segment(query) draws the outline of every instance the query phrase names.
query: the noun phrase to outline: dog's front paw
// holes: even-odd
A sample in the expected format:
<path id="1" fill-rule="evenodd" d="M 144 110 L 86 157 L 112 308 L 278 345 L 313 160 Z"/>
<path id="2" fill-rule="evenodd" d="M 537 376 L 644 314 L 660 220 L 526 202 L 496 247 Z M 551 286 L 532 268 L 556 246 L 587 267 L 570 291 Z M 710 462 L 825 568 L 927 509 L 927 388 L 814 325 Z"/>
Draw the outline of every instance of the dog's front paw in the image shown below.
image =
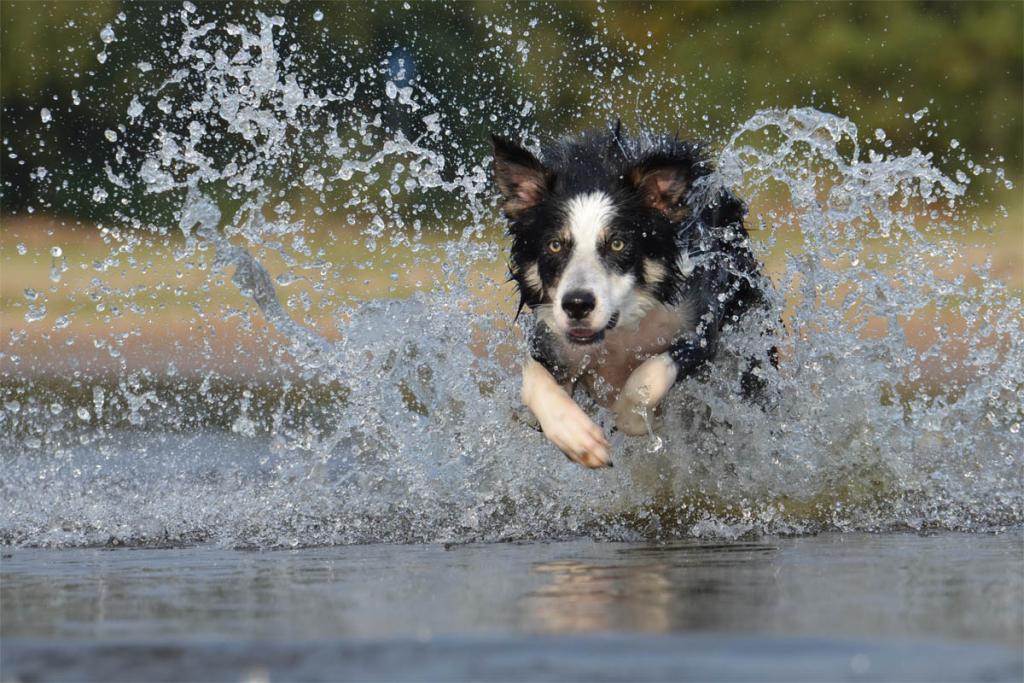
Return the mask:
<path id="1" fill-rule="evenodd" d="M 641 436 L 648 432 L 647 426 L 649 418 L 647 405 L 641 402 L 619 400 L 615 405 L 614 410 L 616 417 L 616 426 L 620 431 L 629 436 Z"/>
<path id="2" fill-rule="evenodd" d="M 571 460 L 589 468 L 611 467 L 610 446 L 602 430 L 574 403 L 570 401 L 541 420 L 541 426 L 546 437 Z"/>
<path id="3" fill-rule="evenodd" d="M 631 436 L 645 435 L 648 431 L 648 423 L 653 410 L 672 386 L 676 378 L 678 368 L 667 354 L 660 354 L 650 358 L 638 367 L 629 377 L 613 407 L 616 418 L 616 425 L 620 431 Z"/>

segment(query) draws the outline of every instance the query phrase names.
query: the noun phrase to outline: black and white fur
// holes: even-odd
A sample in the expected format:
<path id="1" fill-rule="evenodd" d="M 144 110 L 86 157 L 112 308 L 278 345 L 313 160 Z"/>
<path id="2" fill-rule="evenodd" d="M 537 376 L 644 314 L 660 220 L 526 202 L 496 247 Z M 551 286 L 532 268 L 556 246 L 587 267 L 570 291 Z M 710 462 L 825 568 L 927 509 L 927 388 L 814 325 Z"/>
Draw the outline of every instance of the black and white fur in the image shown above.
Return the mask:
<path id="1" fill-rule="evenodd" d="M 603 432 L 571 398 L 574 388 L 582 383 L 599 403 L 613 409 L 618 429 L 630 435 L 646 433 L 649 415 L 676 381 L 691 374 L 716 354 L 720 332 L 753 306 L 763 303 L 762 279 L 743 224 L 745 205 L 728 190 L 711 188 L 704 180 L 712 170 L 707 154 L 699 145 L 665 136 L 626 137 L 617 127 L 564 138 L 544 149 L 540 159 L 508 139 L 493 135 L 494 173 L 512 238 L 510 270 L 524 304 L 534 311 L 536 322 L 530 340 L 531 358 L 524 364 L 522 398 L 549 439 L 571 459 L 588 467 L 610 466 L 609 445 Z"/>

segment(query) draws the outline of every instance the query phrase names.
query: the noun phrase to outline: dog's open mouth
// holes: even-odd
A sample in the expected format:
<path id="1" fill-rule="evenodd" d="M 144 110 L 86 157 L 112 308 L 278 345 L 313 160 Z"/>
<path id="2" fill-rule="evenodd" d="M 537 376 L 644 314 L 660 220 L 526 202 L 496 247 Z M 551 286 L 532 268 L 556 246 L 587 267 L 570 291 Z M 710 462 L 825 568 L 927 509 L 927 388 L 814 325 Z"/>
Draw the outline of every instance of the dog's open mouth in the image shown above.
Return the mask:
<path id="1" fill-rule="evenodd" d="M 604 330 L 599 330 L 595 331 L 588 328 L 575 328 L 568 330 L 567 337 L 573 344 L 586 345 L 595 343 L 603 339 L 605 334 Z"/>
<path id="2" fill-rule="evenodd" d="M 590 328 L 581 327 L 568 329 L 567 335 L 570 341 L 576 344 L 585 345 L 596 343 L 603 340 L 606 331 L 614 328 L 617 324 L 619 317 L 618 312 L 613 314 L 605 328 L 600 330 L 594 330 Z"/>

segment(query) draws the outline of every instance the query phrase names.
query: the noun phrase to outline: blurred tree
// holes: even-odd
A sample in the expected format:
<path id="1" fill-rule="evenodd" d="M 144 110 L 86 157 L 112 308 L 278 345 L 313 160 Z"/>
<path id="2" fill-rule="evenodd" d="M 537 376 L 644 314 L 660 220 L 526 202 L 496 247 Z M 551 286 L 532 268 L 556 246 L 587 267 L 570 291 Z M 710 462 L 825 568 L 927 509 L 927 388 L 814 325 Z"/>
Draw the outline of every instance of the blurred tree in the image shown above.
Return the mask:
<path id="1" fill-rule="evenodd" d="M 252 23 L 257 11 L 286 17 L 279 48 L 312 87 L 340 90 L 348 77 L 380 81 L 360 90 L 351 106 L 370 112 L 386 79 L 404 79 L 434 95 L 431 107 L 447 121 L 452 169 L 476 161 L 486 153 L 486 133 L 492 129 L 534 136 L 599 124 L 618 114 L 629 124 L 648 123 L 718 141 L 761 106 L 812 105 L 854 119 L 866 141 L 880 127 L 898 151 L 916 147 L 935 153 L 938 162 L 960 167 L 949 141 L 956 138 L 975 160 L 1005 156 L 1007 173 L 1020 180 L 1024 134 L 1024 4 L 1017 2 L 933 3 L 632 3 L 570 4 L 261 2 L 230 4 L 197 2 L 199 17 Z M 90 200 L 94 188 L 105 183 L 105 162 L 114 152 L 102 136 L 125 122 L 128 101 L 159 83 L 176 48 L 180 25 L 166 18 L 181 11 L 181 3 L 124 3 L 113 1 L 0 0 L 0 95 L 3 150 L 0 208 L 6 212 L 45 211 L 101 221 L 113 209 Z M 421 120 L 395 108 L 385 123 L 412 137 L 425 126 Z M 42 183 L 38 167 L 63 180 Z M 115 40 L 107 45 L 99 34 L 109 25 Z M 50 110 L 50 122 L 43 123 L 43 108 Z"/>

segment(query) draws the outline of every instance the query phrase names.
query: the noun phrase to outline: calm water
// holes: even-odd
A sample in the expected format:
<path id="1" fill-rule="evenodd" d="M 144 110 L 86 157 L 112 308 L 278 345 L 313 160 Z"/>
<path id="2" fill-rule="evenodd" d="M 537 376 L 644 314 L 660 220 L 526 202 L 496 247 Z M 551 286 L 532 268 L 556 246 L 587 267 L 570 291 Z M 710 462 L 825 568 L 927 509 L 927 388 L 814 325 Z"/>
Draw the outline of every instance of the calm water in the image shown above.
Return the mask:
<path id="1" fill-rule="evenodd" d="M 220 679 L 355 679 L 692 678 L 803 680 L 1020 680 L 1024 672 L 1024 532 L 1002 534 L 837 534 L 743 542 L 684 541 L 665 545 L 577 542 L 521 544 L 348 546 L 289 551 L 255 552 L 209 548 L 105 550 L 7 550 L 2 563 L 3 680 Z"/>

